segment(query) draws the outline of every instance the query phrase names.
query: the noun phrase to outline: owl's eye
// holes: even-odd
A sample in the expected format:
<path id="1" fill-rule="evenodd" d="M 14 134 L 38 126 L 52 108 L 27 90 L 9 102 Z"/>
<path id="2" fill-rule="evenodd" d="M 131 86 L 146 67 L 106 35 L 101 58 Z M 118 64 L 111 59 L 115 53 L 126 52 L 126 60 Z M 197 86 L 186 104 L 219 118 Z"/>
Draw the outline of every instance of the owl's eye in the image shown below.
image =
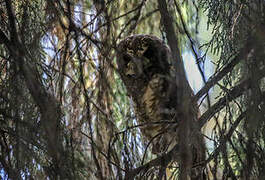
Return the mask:
<path id="1" fill-rule="evenodd" d="M 143 56 L 146 51 L 147 51 L 148 47 L 149 46 L 147 42 L 143 41 L 142 41 L 140 45 L 138 46 L 136 54 L 138 54 L 136 55 L 140 57 Z"/>

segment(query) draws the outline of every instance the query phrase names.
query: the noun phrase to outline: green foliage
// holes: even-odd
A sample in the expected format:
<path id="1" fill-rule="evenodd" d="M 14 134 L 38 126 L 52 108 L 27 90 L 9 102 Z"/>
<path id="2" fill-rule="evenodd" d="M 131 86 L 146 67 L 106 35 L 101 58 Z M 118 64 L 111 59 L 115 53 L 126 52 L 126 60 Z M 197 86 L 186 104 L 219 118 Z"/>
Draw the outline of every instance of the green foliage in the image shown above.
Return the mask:
<path id="1" fill-rule="evenodd" d="M 137 122 L 133 104 L 120 77 L 116 67 L 117 44 L 126 36 L 134 34 L 153 34 L 167 42 L 165 30 L 160 19 L 161 15 L 156 0 L 87 1 L 65 0 L 61 1 L 31 0 L 0 1 L 0 169 L 2 178 L 21 179 L 122 179 L 135 169 L 140 168 L 137 178 L 156 176 L 163 169 L 162 164 L 149 166 L 146 170 L 143 165 L 158 157 L 151 154 L 148 142 L 144 142 Z M 264 87 L 264 47 L 265 37 L 264 32 L 265 6 L 263 1 L 259 0 L 234 1 L 230 0 L 204 0 L 190 1 L 167 1 L 169 10 L 174 20 L 173 23 L 181 51 L 192 52 L 198 64 L 203 67 L 203 61 L 207 61 L 210 52 L 214 54 L 215 74 L 222 77 L 212 83 L 213 91 L 216 98 L 213 105 L 209 108 L 201 119 L 208 123 L 207 131 L 209 135 L 208 150 L 212 149 L 207 164 L 211 172 L 208 179 L 248 178 L 261 179 L 265 177 L 265 160 Z M 49 113 L 55 116 L 61 114 L 55 121 L 49 121 L 45 113 L 49 107 L 56 107 Z M 239 60 L 235 67 L 222 74 L 223 70 L 238 58 Z M 30 86 L 29 78 L 37 81 L 39 86 Z M 36 98 L 35 91 L 48 96 Z M 174 172 L 176 178 L 180 170 L 176 166 Z M 42 98 L 50 103 L 38 102 Z M 207 27 L 199 26 L 207 21 Z M 241 91 L 232 91 L 239 86 Z M 27 71 L 25 67 L 29 67 L 33 71 Z M 11 5 L 13 12 L 8 10 Z"/>

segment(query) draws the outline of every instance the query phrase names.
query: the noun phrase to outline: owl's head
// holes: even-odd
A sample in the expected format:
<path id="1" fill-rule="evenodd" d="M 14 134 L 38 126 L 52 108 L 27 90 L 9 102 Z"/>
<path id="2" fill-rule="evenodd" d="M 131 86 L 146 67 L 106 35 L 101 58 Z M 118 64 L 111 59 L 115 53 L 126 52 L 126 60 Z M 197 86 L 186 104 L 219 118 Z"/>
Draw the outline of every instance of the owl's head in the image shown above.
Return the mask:
<path id="1" fill-rule="evenodd" d="M 118 60 L 117 62 L 119 71 L 123 80 L 125 81 L 125 84 L 132 86 L 139 86 L 142 84 L 139 82 L 148 82 L 154 74 L 169 74 L 170 70 L 170 57 L 167 57 L 172 53 L 169 53 L 169 49 L 163 41 L 154 36 L 148 35 L 134 35 L 126 38 L 118 44 Z"/>

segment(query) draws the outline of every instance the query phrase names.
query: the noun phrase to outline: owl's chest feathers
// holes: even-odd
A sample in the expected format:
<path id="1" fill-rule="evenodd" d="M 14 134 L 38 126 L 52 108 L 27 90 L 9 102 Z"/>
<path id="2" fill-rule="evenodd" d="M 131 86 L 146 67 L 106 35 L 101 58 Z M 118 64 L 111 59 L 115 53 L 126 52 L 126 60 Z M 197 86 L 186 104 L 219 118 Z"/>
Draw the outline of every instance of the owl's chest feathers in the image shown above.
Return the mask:
<path id="1" fill-rule="evenodd" d="M 176 112 L 176 107 L 174 104 L 170 104 L 169 101 L 172 101 L 172 93 L 168 91 L 170 90 L 169 85 L 168 79 L 165 75 L 155 74 L 146 86 L 142 87 L 138 95 L 133 97 L 137 97 L 134 101 L 136 104 L 138 114 L 139 112 L 138 117 L 141 122 L 147 122 L 172 121 L 174 116 Z"/>

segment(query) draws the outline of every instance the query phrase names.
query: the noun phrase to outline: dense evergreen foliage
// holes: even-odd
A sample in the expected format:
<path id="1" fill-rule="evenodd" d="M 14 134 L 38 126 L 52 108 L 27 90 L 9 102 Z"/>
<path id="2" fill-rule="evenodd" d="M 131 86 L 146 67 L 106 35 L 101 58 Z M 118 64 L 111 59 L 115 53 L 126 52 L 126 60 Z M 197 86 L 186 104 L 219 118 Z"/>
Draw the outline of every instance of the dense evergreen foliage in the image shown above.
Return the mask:
<path id="1" fill-rule="evenodd" d="M 183 167 L 183 162 L 168 164 L 175 159 L 170 152 L 160 155 L 152 154 L 148 143 L 144 141 L 137 122 L 133 103 L 117 71 L 117 44 L 130 34 L 152 34 L 163 40 L 171 49 L 173 60 L 177 58 L 175 71 L 182 74 L 183 62 L 194 61 L 180 54 L 189 53 L 194 57 L 204 85 L 191 99 L 200 105 L 201 113 L 198 124 L 204 133 L 207 149 L 206 161 L 200 163 L 205 167 L 206 179 L 265 179 L 265 173 L 265 20 L 265 2 L 261 0 L 190 0 L 186 1 L 168 0 L 53 0 L 0 0 L 0 178 L 5 179 L 152 179 L 158 178 L 177 179 L 184 176 L 178 167 Z M 211 65 L 211 69 L 204 68 L 207 63 Z M 165 171 L 165 159 L 169 167 Z M 187 72 L 186 76 L 193 76 Z"/>

